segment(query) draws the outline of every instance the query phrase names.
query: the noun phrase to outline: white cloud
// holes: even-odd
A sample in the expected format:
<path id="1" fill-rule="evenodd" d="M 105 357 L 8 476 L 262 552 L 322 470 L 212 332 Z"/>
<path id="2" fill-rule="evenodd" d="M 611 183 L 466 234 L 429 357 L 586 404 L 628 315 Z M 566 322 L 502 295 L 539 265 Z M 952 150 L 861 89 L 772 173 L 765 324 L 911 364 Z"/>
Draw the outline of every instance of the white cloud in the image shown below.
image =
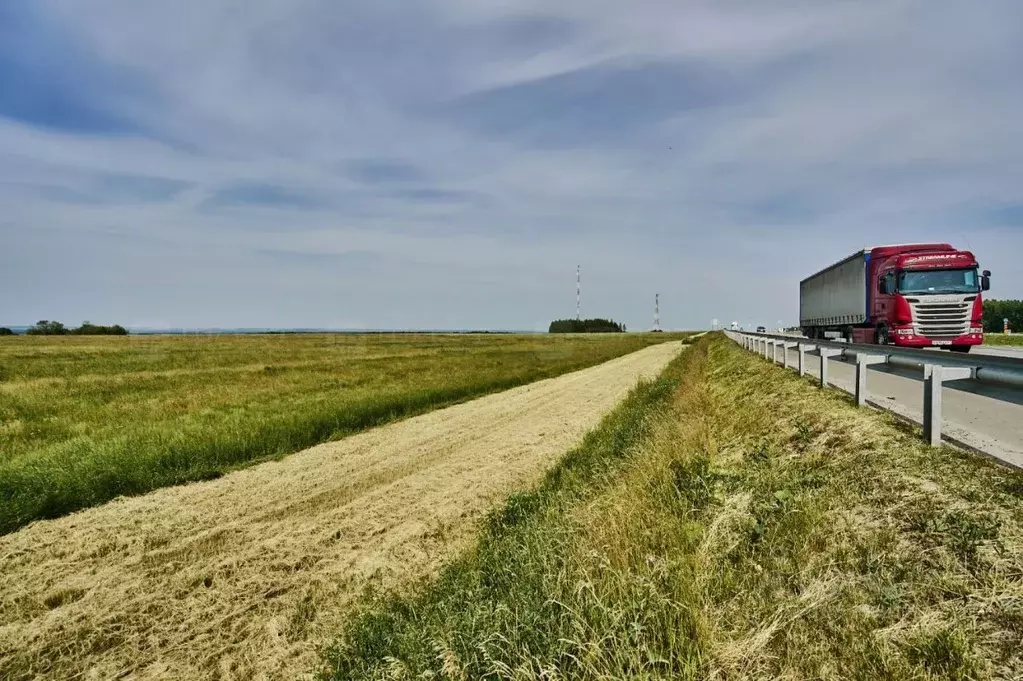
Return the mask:
<path id="1" fill-rule="evenodd" d="M 40 3 L 47 17 L 106 73 L 101 98 L 138 130 L 116 134 L 47 129 L 27 121 L 6 120 L 0 98 L 0 240 L 0 305 L 7 324 L 54 316 L 167 320 L 177 325 L 319 325 L 354 318 L 368 325 L 533 327 L 541 319 L 572 312 L 574 265 L 584 264 L 590 312 L 624 319 L 634 329 L 648 325 L 651 293 L 662 292 L 664 319 L 673 326 L 705 326 L 711 318 L 794 317 L 796 282 L 809 271 L 867 243 L 945 238 L 971 247 L 996 274 L 996 294 L 1023 298 L 1023 269 L 1006 254 L 1023 249 L 1020 226 L 991 223 L 993 210 L 1022 203 L 1016 182 L 1023 144 L 1017 130 L 1023 98 L 1017 86 L 1022 11 L 1013 2 L 964 7 L 916 1 L 876 5 L 857 3 L 605 2 L 566 0 L 557 3 L 448 0 L 417 4 L 198 0 L 171 5 L 97 0 Z M 26 295 L 25 277 L 56 260 L 68 276 Z M 224 196 L 262 198 L 248 206 L 216 204 Z M 379 171 L 359 174 L 351 168 L 377 159 Z M 388 162 L 402 180 L 388 182 Z"/>

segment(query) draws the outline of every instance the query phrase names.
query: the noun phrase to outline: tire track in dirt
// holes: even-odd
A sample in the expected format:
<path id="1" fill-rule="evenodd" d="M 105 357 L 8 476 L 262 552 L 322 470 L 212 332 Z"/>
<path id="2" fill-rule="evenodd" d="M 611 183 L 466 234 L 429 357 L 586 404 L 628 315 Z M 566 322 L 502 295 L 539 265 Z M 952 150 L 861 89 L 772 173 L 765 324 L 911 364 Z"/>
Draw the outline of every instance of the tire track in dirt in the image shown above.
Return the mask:
<path id="1" fill-rule="evenodd" d="M 514 490 L 532 484 L 625 396 L 640 378 L 653 378 L 681 348 L 673 342 L 650 347 L 601 365 L 415 417 L 225 476 L 218 480 L 159 490 L 141 497 L 122 499 L 60 519 L 38 522 L 0 540 L 0 678 L 84 678 L 293 679 L 317 664 L 316 648 L 338 629 L 353 601 L 368 587 L 395 587 L 434 573 L 444 561 L 470 544 L 480 516 Z"/>

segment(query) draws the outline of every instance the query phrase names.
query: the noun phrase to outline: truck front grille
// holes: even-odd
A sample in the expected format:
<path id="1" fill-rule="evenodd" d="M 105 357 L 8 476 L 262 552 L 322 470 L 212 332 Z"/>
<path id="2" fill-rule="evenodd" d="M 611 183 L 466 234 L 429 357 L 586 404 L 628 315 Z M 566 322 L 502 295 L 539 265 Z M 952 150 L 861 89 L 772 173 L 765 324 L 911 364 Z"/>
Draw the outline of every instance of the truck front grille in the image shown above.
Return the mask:
<path id="1" fill-rule="evenodd" d="M 976 297 L 963 298 L 957 296 L 950 300 L 951 297 L 942 296 L 942 300 L 934 300 L 924 301 L 917 299 L 907 299 L 912 309 L 914 326 L 917 333 L 932 338 L 951 338 L 970 333 L 972 304 Z"/>

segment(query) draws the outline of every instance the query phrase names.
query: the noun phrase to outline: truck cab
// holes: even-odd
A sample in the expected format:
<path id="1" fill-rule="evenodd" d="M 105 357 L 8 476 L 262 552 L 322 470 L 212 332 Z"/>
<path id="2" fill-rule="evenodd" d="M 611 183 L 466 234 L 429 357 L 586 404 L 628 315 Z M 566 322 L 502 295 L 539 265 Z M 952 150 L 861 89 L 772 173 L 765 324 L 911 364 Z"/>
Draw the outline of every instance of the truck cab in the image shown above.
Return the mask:
<path id="1" fill-rule="evenodd" d="M 871 303 L 872 338 L 856 338 L 861 341 L 915 347 L 944 346 L 954 351 L 966 352 L 973 346 L 983 342 L 981 292 L 990 288 L 990 272 L 979 273 L 977 261 L 971 252 L 957 250 L 947 244 L 927 244 L 923 245 L 878 247 L 871 250 L 869 258 L 872 288 Z"/>

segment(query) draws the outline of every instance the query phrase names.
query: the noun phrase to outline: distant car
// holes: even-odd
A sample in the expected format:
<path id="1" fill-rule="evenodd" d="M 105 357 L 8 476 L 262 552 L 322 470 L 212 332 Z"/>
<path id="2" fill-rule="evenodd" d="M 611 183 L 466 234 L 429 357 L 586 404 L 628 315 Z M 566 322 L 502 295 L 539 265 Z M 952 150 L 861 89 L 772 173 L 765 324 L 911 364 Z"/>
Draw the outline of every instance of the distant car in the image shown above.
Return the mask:
<path id="1" fill-rule="evenodd" d="M 766 333 L 766 327 L 762 326 L 758 326 L 756 330 L 757 333 Z"/>

